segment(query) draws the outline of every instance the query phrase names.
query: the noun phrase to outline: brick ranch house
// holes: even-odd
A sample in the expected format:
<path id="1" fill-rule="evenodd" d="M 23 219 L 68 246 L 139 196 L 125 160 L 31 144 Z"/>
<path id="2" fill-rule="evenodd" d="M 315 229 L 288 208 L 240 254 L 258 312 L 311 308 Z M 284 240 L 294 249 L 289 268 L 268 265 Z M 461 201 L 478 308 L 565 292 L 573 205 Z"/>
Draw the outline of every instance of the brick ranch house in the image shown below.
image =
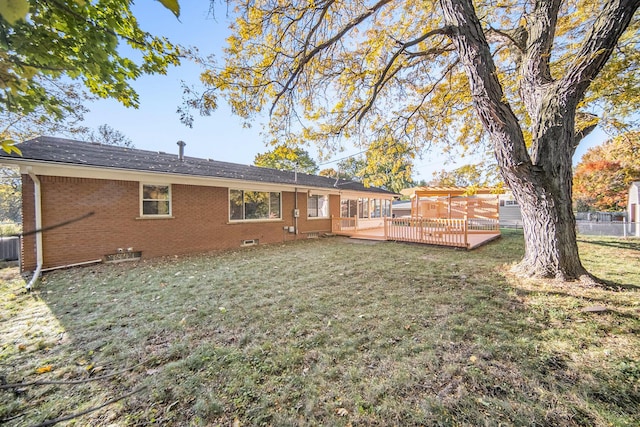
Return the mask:
<path id="1" fill-rule="evenodd" d="M 183 156 L 184 143 L 179 143 L 178 155 L 48 137 L 39 137 L 17 145 L 23 155 L 0 153 L 0 164 L 19 166 L 22 177 L 23 230 L 21 267 L 23 271 L 53 268 L 109 260 L 118 260 L 141 257 L 146 258 L 237 248 L 248 245 L 278 243 L 318 236 L 332 231 L 332 217 L 357 215 L 364 220 L 375 222 L 391 216 L 391 201 L 395 194 L 379 188 L 367 188 L 361 183 L 299 173 Z M 41 234 L 32 232 L 42 228 Z"/>

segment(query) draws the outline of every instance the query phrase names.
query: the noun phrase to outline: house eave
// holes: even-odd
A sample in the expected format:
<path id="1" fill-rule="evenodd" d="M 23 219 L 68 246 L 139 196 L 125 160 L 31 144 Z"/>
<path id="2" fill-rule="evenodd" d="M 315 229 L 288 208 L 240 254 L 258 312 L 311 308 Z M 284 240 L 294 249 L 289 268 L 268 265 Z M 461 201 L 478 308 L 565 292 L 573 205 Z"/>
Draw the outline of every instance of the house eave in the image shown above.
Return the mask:
<path id="1" fill-rule="evenodd" d="M 28 167 L 34 174 L 41 175 L 63 177 L 112 180 L 167 184 L 178 184 L 255 190 L 270 191 L 310 191 L 316 194 L 335 195 L 349 194 L 372 197 L 387 198 L 392 198 L 394 194 L 389 194 L 352 190 L 304 185 L 224 178 L 208 176 L 187 175 L 161 171 L 145 171 L 129 169 L 88 165 L 80 165 L 19 158 L 8 159 L 4 158 L 1 163 L 20 167 L 21 174 L 26 174 Z"/>

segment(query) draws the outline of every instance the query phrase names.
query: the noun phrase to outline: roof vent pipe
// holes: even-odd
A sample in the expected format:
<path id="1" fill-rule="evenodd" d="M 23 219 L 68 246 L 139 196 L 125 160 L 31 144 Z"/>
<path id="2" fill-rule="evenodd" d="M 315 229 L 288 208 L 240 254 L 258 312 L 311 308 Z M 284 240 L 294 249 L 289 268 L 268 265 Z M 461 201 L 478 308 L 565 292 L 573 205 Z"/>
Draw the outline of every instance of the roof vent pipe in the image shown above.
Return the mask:
<path id="1" fill-rule="evenodd" d="M 180 141 L 176 142 L 179 147 L 179 160 L 182 161 L 184 160 L 184 148 L 186 144 L 185 142 L 180 140 Z"/>

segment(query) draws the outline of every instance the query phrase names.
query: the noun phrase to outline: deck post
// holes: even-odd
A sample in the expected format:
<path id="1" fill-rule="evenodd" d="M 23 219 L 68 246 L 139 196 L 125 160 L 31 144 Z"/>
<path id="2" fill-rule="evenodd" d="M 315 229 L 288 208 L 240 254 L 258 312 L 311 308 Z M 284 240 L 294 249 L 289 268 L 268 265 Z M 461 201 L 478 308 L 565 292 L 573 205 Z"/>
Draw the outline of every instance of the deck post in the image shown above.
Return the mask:
<path id="1" fill-rule="evenodd" d="M 388 237 L 389 219 L 390 218 L 386 217 L 384 219 L 384 234 L 385 240 L 389 240 Z"/>
<path id="2" fill-rule="evenodd" d="M 466 214 L 464 217 L 463 229 L 464 231 L 464 243 L 466 248 L 468 249 L 469 245 L 468 238 L 468 218 Z"/>

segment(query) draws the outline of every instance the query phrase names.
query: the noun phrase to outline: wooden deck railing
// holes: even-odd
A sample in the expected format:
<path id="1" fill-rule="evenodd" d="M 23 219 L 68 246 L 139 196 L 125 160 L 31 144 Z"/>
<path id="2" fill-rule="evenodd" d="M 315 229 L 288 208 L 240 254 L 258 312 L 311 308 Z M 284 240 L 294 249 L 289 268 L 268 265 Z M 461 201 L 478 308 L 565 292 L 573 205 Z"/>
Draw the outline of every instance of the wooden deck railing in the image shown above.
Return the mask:
<path id="1" fill-rule="evenodd" d="M 474 219 L 467 219 L 467 225 L 469 233 L 493 233 L 491 232 L 500 233 L 499 221 L 498 219 L 472 218 Z"/>
<path id="2" fill-rule="evenodd" d="M 463 219 L 426 219 L 404 218 L 387 218 L 385 222 L 385 235 L 387 240 L 392 240 L 448 246 L 467 248 L 468 244 L 467 234 L 468 234 L 467 222 Z"/>
<path id="3" fill-rule="evenodd" d="M 351 232 L 357 231 L 358 227 L 358 222 L 357 215 L 353 217 L 332 217 L 332 233 L 339 233 L 345 231 L 353 231 Z"/>
<path id="4" fill-rule="evenodd" d="M 380 239 L 409 242 L 465 248 L 470 248 L 469 234 L 500 234 L 499 221 L 494 219 L 446 219 L 424 218 L 384 218 L 384 234 L 380 233 Z M 332 222 L 332 232 L 339 234 L 344 234 L 352 236 L 358 236 L 358 217 L 333 217 Z"/>

